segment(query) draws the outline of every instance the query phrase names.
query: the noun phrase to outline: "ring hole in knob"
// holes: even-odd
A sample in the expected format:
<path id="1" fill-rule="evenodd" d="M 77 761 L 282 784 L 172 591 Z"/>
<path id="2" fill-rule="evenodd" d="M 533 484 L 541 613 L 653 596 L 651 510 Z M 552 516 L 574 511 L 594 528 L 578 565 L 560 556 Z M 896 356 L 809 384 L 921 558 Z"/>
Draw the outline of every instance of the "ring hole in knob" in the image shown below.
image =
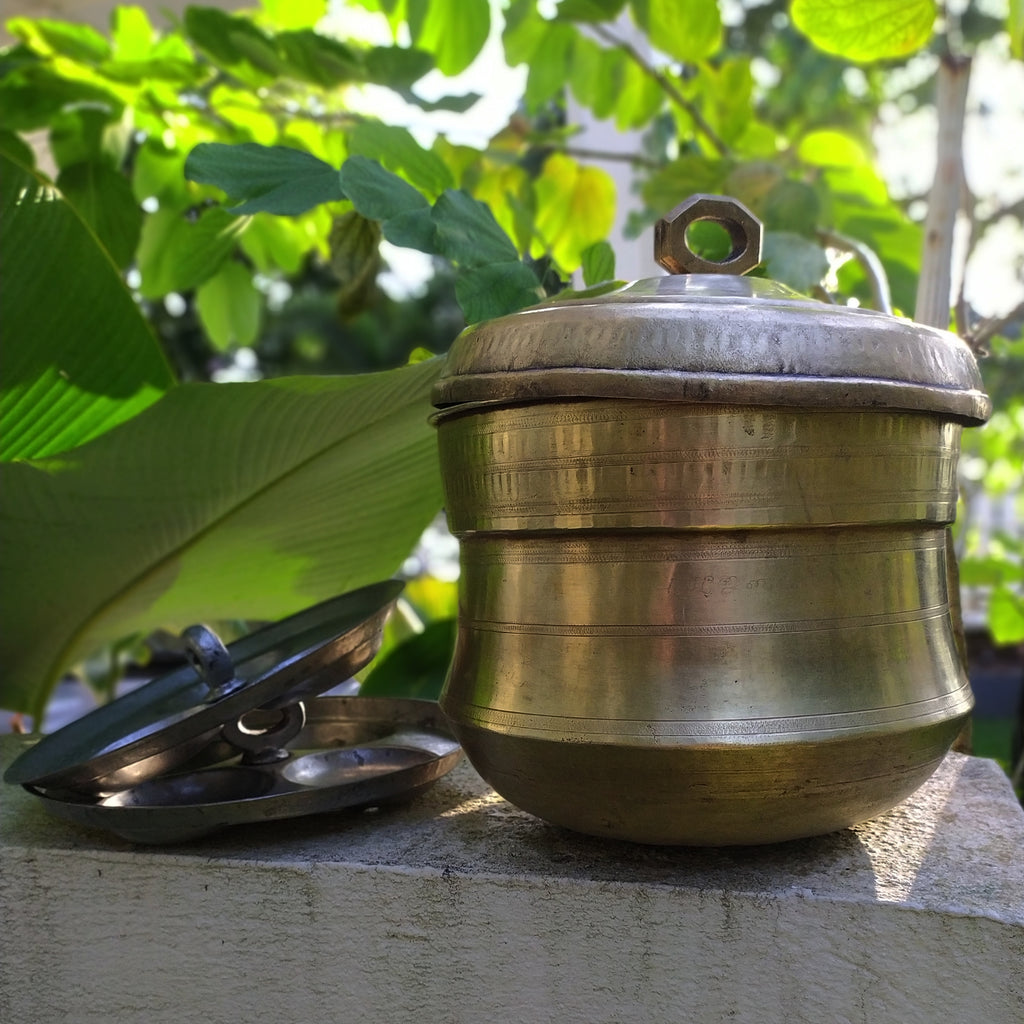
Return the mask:
<path id="1" fill-rule="evenodd" d="M 734 260 L 743 253 L 749 243 L 742 226 L 732 221 L 725 221 L 709 217 L 695 220 L 688 225 L 684 232 L 684 239 L 687 246 L 694 255 L 706 261 L 725 265 Z"/>
<path id="2" fill-rule="evenodd" d="M 696 194 L 682 203 L 655 224 L 655 260 L 672 274 L 716 273 L 743 274 L 757 266 L 760 262 L 763 231 L 762 223 L 744 204 L 730 197 Z M 714 258 L 715 251 L 728 254 L 721 258 Z M 715 244 L 715 233 L 719 234 L 719 244 Z"/>

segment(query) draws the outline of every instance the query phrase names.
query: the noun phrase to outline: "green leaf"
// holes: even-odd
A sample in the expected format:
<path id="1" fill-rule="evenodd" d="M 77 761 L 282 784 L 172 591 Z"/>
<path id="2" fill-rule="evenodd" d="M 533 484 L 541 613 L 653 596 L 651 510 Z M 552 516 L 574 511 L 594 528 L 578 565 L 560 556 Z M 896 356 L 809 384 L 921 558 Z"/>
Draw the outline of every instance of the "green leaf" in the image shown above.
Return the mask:
<path id="1" fill-rule="evenodd" d="M 433 198 L 454 184 L 451 172 L 442 160 L 434 153 L 421 146 L 407 129 L 378 122 L 366 121 L 359 124 L 350 133 L 348 142 L 349 154 L 364 156 L 378 161 L 390 170 L 400 173 L 421 191 Z"/>
<path id="2" fill-rule="evenodd" d="M 0 491 L 0 611 L 5 627 L 0 633 L 0 706 L 39 713 L 60 671 L 102 645 L 127 634 L 213 618 L 276 619 L 336 594 L 392 575 L 442 503 L 435 437 L 428 423 L 430 388 L 441 370 L 439 359 L 385 373 L 348 377 L 282 378 L 250 384 L 183 385 L 127 424 L 58 459 L 4 465 Z"/>
<path id="3" fill-rule="evenodd" d="M 119 267 L 126 268 L 134 257 L 143 222 L 143 214 L 128 179 L 108 163 L 94 160 L 78 163 L 63 169 L 57 179 L 56 186 L 74 206 Z"/>
<path id="4" fill-rule="evenodd" d="M 48 127 L 52 120 L 73 105 L 91 103 L 110 110 L 115 118 L 124 108 L 124 103 L 111 90 L 92 81 L 68 80 L 40 61 L 22 73 L 0 74 L 0 124 L 12 131 L 30 131 L 36 128 Z"/>
<path id="5" fill-rule="evenodd" d="M 408 22 L 413 44 L 434 55 L 438 69 L 447 76 L 456 75 L 467 68 L 479 53 L 487 39 L 490 28 L 490 5 L 488 0 L 407 0 Z"/>
<path id="6" fill-rule="evenodd" d="M 817 194 L 811 186 L 801 182 L 783 179 L 767 193 L 761 202 L 759 212 L 762 220 L 769 229 L 813 236 L 819 224 L 820 206 Z"/>
<path id="7" fill-rule="evenodd" d="M 436 228 L 432 215 L 432 211 L 428 209 L 407 210 L 392 217 L 382 224 L 383 237 L 393 245 L 410 248 L 429 254 L 439 253 Z"/>
<path id="8" fill-rule="evenodd" d="M 113 117 L 112 108 L 95 105 L 73 107 L 55 114 L 50 123 L 50 148 L 58 167 L 65 167 L 76 163 L 97 159 L 105 154 L 104 137 Z"/>
<path id="9" fill-rule="evenodd" d="M 327 14 L 328 0 L 261 0 L 262 6 L 271 25 L 278 29 L 287 29 L 313 27 Z"/>
<path id="10" fill-rule="evenodd" d="M 153 27 L 145 10 L 137 6 L 122 6 L 114 9 L 112 16 L 112 25 L 111 38 L 113 59 L 120 62 L 143 61 L 150 56 L 154 39 Z"/>
<path id="11" fill-rule="evenodd" d="M 629 60 L 623 55 L 621 83 L 613 98 L 613 104 L 616 126 L 621 130 L 646 127 L 658 112 L 664 101 L 664 94 L 656 81 L 634 62 Z"/>
<path id="12" fill-rule="evenodd" d="M 468 323 L 474 323 L 500 316 L 537 303 L 541 298 L 539 282 L 532 270 L 520 261 L 491 264 L 461 271 L 456 281 L 456 297 Z"/>
<path id="13" fill-rule="evenodd" d="M 722 23 L 716 0 L 630 0 L 635 20 L 646 32 L 652 45 L 657 49 L 681 62 L 692 63 L 713 56 L 718 50 L 722 41 Z"/>
<path id="14" fill-rule="evenodd" d="M 206 210 L 195 222 L 175 209 L 161 209 L 145 219 L 137 254 L 138 266 L 141 276 L 140 293 L 147 298 L 160 298 L 172 292 L 185 292 L 201 284 L 213 275 L 233 250 L 240 236 L 248 225 L 248 218 L 237 218 L 219 207 Z"/>
<path id="15" fill-rule="evenodd" d="M 251 272 L 240 262 L 228 259 L 218 272 L 197 289 L 195 301 L 199 317 L 208 336 L 216 348 L 222 351 L 234 346 L 252 345 L 258 334 L 262 297 L 253 284 Z"/>
<path id="16" fill-rule="evenodd" d="M 797 156 L 804 162 L 819 167 L 853 167 L 870 166 L 870 160 L 861 142 L 852 136 L 836 130 L 825 129 L 808 132 L 800 141 L 797 148 Z"/>
<path id="17" fill-rule="evenodd" d="M 1010 39 L 1011 55 L 1018 59 L 1024 59 L 1024 0 L 1009 0 L 1009 7 L 1007 17 L 1007 29 Z"/>
<path id="18" fill-rule="evenodd" d="M 88 25 L 46 19 L 12 18 L 6 25 L 7 31 L 12 35 L 23 40 L 39 53 L 61 55 L 83 63 L 97 63 L 110 57 L 110 44 L 97 30 Z"/>
<path id="19" fill-rule="evenodd" d="M 1018 643 L 1024 640 L 1024 597 L 1007 586 L 1001 586 L 994 589 L 989 597 L 988 616 L 989 630 L 996 645 L 1008 645 Z"/>
<path id="20" fill-rule="evenodd" d="M 434 68 L 434 59 L 430 54 L 421 49 L 397 46 L 378 46 L 370 49 L 363 55 L 367 80 L 399 90 L 412 85 Z"/>
<path id="21" fill-rule="evenodd" d="M 282 73 L 285 67 L 270 37 L 247 18 L 233 16 L 214 8 L 190 6 L 185 11 L 184 23 L 187 34 L 197 46 L 208 54 L 216 64 L 232 68 L 235 74 L 245 73 L 246 66 L 257 74 L 246 76 L 256 83 L 261 83 Z"/>
<path id="22" fill-rule="evenodd" d="M 629 59 L 621 50 L 604 48 L 585 36 L 579 35 L 576 39 L 573 49 L 569 83 L 573 95 L 580 104 L 589 108 L 597 119 L 607 118 L 616 108 L 621 99 L 623 81 L 628 73 Z"/>
<path id="23" fill-rule="evenodd" d="M 697 193 L 723 193 L 722 184 L 729 172 L 731 166 L 724 161 L 708 159 L 694 155 L 688 154 L 680 157 L 651 174 L 642 186 L 642 196 L 649 207 L 661 214 L 669 212 L 687 196 Z"/>
<path id="24" fill-rule="evenodd" d="M 581 255 L 583 280 L 585 285 L 589 287 L 613 279 L 615 275 L 615 256 L 611 245 L 605 240 L 601 240 L 583 250 Z"/>
<path id="25" fill-rule="evenodd" d="M 350 82 L 365 80 L 366 70 L 360 55 L 340 41 L 321 35 L 308 28 L 292 31 L 279 33 L 276 38 L 277 49 L 284 63 L 284 73 L 300 81 L 304 81 L 328 90 Z"/>
<path id="26" fill-rule="evenodd" d="M 475 199 L 463 190 L 448 190 L 434 204 L 432 216 L 436 228 L 438 251 L 449 259 L 465 267 L 474 267 L 495 263 L 518 262 L 518 252 L 514 244 L 495 219 L 488 206 Z"/>
<path id="27" fill-rule="evenodd" d="M 0 153 L 16 163 L 28 169 L 35 167 L 35 155 L 31 147 L 24 142 L 18 134 L 4 129 L 0 129 Z"/>
<path id="28" fill-rule="evenodd" d="M 768 231 L 765 236 L 763 261 L 769 277 L 802 292 L 808 292 L 823 279 L 828 269 L 828 260 L 822 247 L 799 234 L 783 231 Z"/>
<path id="29" fill-rule="evenodd" d="M 868 62 L 907 56 L 924 46 L 930 39 L 937 12 L 935 0 L 858 0 L 852 3 L 833 0 L 793 0 L 790 12 L 794 25 L 820 50 L 857 62 Z"/>
<path id="30" fill-rule="evenodd" d="M 394 90 L 407 102 L 427 112 L 444 111 L 459 113 L 464 113 L 477 103 L 482 98 L 480 93 L 472 92 L 461 95 L 444 96 L 430 101 L 423 99 L 410 89 L 399 88 Z"/>
<path id="31" fill-rule="evenodd" d="M 424 630 L 401 643 L 383 658 L 376 661 L 360 688 L 360 696 L 397 697 L 437 700 L 443 686 L 454 648 L 456 628 L 456 619 L 450 618 L 429 623 Z"/>
<path id="32" fill-rule="evenodd" d="M 571 25 L 563 23 L 551 23 L 531 59 L 524 100 L 528 111 L 537 111 L 563 89 L 569 79 L 573 62 L 573 54 L 577 33 Z"/>
<path id="33" fill-rule="evenodd" d="M 617 18 L 626 5 L 626 0 L 561 0 L 556 13 L 556 20 L 567 20 L 579 22 L 597 22 L 613 20 Z"/>
<path id="34" fill-rule="evenodd" d="M 114 265 L 77 213 L 55 188 L 38 175 L 0 155 L 0 306 L 3 322 L 3 343 L 0 347 L 0 459 L 39 457 L 71 448 L 142 412 L 173 383 L 170 368 Z"/>
<path id="35" fill-rule="evenodd" d="M 215 143 L 201 143 L 191 151 L 185 163 L 185 175 L 190 180 L 219 187 L 231 198 L 245 200 L 230 211 L 237 214 L 267 212 L 279 215 L 295 215 L 306 211 L 319 204 L 345 198 L 338 171 L 320 159 L 306 152 L 283 146 L 263 146 L 253 143 L 230 145 Z"/>
<path id="36" fill-rule="evenodd" d="M 310 247 L 310 234 L 307 230 L 308 222 L 314 215 L 308 215 L 300 219 L 279 217 L 268 214 L 257 214 L 252 217 L 249 226 L 240 239 L 240 248 L 261 273 L 271 273 L 279 269 L 289 275 L 298 272 Z"/>
<path id="37" fill-rule="evenodd" d="M 330 265 L 341 286 L 337 295 L 337 310 L 342 317 L 351 317 L 364 310 L 375 293 L 377 275 L 381 266 L 380 246 L 381 236 L 380 226 L 376 220 L 369 219 L 356 211 L 350 211 L 336 218 L 330 239 L 331 256 Z"/>
<path id="38" fill-rule="evenodd" d="M 380 163 L 363 156 L 352 156 L 344 163 L 340 171 L 341 184 L 347 196 L 362 215 L 379 221 L 385 221 L 407 211 L 430 208 L 426 198 L 403 179 L 382 167 Z"/>
<path id="39" fill-rule="evenodd" d="M 509 67 L 515 67 L 520 64 L 531 62 L 537 48 L 551 27 L 549 22 L 538 14 L 534 0 L 512 0 L 505 13 L 505 25 L 502 35 L 502 39 L 506 61 Z"/>

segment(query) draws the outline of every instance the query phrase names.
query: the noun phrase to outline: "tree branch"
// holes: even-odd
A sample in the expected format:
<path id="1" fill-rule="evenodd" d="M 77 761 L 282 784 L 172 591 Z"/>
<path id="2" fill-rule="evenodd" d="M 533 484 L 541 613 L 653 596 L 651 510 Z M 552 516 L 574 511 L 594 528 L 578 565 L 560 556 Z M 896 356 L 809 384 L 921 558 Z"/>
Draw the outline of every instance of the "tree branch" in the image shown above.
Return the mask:
<path id="1" fill-rule="evenodd" d="M 923 324 L 944 328 L 949 326 L 953 235 L 963 184 L 962 139 L 971 64 L 970 58 L 956 57 L 947 53 L 940 60 L 937 78 L 936 106 L 938 117 L 937 162 L 934 182 L 929 195 L 921 269 L 914 319 Z"/>
<path id="2" fill-rule="evenodd" d="M 672 101 L 686 112 L 693 121 L 695 126 L 711 143 L 721 157 L 729 156 L 730 149 L 706 120 L 694 103 L 686 98 L 669 78 L 652 65 L 633 45 L 619 38 L 600 23 L 594 23 L 588 26 L 593 32 L 610 45 L 623 51 L 640 67 L 642 71 L 654 80 Z"/>

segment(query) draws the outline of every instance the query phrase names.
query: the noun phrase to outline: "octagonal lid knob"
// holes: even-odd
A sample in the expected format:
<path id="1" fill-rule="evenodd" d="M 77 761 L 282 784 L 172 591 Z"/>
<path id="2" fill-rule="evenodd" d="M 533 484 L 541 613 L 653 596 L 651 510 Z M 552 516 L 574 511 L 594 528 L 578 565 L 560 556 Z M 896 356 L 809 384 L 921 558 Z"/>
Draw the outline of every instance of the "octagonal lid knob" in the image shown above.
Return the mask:
<path id="1" fill-rule="evenodd" d="M 731 197 L 695 193 L 678 205 L 655 225 L 655 258 L 659 265 L 673 274 L 727 274 L 742 275 L 756 267 L 761 261 L 763 226 L 756 216 L 742 203 Z M 687 230 L 694 224 L 701 221 L 715 222 L 726 231 L 731 241 L 731 249 L 726 258 L 720 261 L 710 260 L 694 252 L 687 238 Z"/>

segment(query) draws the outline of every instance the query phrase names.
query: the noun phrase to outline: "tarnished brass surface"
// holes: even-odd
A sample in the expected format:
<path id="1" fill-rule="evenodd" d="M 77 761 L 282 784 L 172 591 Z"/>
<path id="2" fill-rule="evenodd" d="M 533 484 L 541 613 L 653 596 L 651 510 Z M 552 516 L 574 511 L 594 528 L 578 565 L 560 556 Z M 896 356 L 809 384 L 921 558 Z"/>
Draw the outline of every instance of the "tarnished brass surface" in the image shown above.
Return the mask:
<path id="1" fill-rule="evenodd" d="M 448 514 L 452 532 L 609 528 L 651 529 L 821 525 L 854 523 L 951 522 L 955 516 L 957 460 L 961 427 L 934 416 L 853 410 L 816 410 L 594 399 L 485 410 L 441 422 L 439 438 Z"/>
<path id="2" fill-rule="evenodd" d="M 816 408 L 881 408 L 938 412 L 974 423 L 984 422 L 992 410 L 969 346 L 952 334 L 869 310 L 827 305 L 808 299 L 773 281 L 698 273 L 639 281 L 601 295 L 559 299 L 466 329 L 450 347 L 444 375 L 434 387 L 433 402 L 442 410 L 471 403 L 515 403 L 571 397 L 600 397 Z"/>
<path id="3" fill-rule="evenodd" d="M 949 626 L 945 531 L 955 512 L 955 469 L 961 427 L 931 415 L 593 400 L 483 410 L 441 421 L 439 435 L 450 522 L 462 545 L 458 644 L 441 704 L 474 765 L 506 798 L 547 820 L 585 832 L 657 843 L 760 843 L 833 830 L 887 809 L 919 785 L 940 761 L 972 704 Z"/>
<path id="4" fill-rule="evenodd" d="M 924 781 L 949 748 L 972 704 L 950 623 L 946 534 L 956 509 L 956 467 L 962 426 L 984 422 L 991 410 L 972 351 L 956 336 L 882 313 L 812 301 L 775 282 L 726 275 L 758 264 L 761 226 L 750 211 L 729 197 L 696 195 L 681 203 L 655 227 L 655 258 L 676 276 L 599 287 L 466 329 L 454 343 L 433 393 L 449 524 L 461 543 L 459 626 L 455 653 L 441 703 L 475 767 L 504 797 L 545 819 L 584 832 L 652 843 L 733 844 L 770 842 L 834 830 L 890 808 Z M 686 229 L 702 219 L 716 221 L 730 234 L 731 253 L 717 264 L 691 251 Z"/>

